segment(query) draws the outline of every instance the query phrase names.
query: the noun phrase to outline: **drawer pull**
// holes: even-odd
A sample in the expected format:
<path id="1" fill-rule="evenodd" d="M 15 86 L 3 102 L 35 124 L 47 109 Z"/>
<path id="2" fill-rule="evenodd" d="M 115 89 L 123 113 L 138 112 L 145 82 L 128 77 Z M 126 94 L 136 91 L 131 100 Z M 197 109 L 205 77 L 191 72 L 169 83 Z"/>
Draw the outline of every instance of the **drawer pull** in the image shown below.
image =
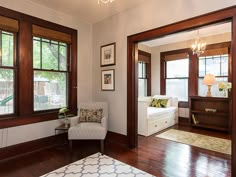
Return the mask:
<path id="1" fill-rule="evenodd" d="M 168 121 L 164 122 L 167 123 L 167 122 Z"/>
<path id="2" fill-rule="evenodd" d="M 157 125 L 154 126 L 157 127 Z"/>

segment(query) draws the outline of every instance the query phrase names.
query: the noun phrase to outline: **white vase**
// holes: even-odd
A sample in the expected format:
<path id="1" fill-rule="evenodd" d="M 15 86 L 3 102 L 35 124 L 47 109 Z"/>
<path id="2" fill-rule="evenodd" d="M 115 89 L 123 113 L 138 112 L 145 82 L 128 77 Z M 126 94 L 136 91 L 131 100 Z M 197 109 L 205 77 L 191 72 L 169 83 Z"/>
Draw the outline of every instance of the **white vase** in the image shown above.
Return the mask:
<path id="1" fill-rule="evenodd" d="M 70 123 L 68 118 L 67 116 L 64 120 L 65 127 L 68 128 L 69 127 L 69 123 Z"/>
<path id="2" fill-rule="evenodd" d="M 228 97 L 228 90 L 224 89 L 223 91 L 223 95 L 224 97 Z"/>

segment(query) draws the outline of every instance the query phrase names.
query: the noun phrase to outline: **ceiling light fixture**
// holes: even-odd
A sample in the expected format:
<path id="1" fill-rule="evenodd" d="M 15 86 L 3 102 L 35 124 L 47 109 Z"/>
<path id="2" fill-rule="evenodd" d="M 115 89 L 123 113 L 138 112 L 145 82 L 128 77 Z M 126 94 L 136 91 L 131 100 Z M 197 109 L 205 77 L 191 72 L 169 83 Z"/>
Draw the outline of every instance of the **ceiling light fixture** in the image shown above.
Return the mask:
<path id="1" fill-rule="evenodd" d="M 98 4 L 100 4 L 100 2 L 101 2 L 105 4 L 110 2 L 110 3 L 116 0 L 98 0 Z"/>
<path id="2" fill-rule="evenodd" d="M 197 29 L 197 38 L 194 43 L 193 42 L 191 49 L 192 47 L 193 54 L 197 54 L 195 55 L 199 56 L 204 53 L 204 52 L 206 48 L 206 43 L 202 41 L 199 37 L 199 32 Z"/>

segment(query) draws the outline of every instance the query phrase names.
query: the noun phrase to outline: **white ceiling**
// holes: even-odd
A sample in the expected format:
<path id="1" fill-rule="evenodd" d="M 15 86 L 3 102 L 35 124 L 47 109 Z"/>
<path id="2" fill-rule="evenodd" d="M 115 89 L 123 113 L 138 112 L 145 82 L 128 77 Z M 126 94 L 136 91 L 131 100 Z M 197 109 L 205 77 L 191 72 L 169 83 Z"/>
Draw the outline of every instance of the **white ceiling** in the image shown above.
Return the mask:
<path id="1" fill-rule="evenodd" d="M 42 5 L 59 11 L 75 17 L 89 23 L 95 23 L 100 21 L 108 17 L 116 14 L 125 10 L 136 6 L 148 0 L 116 0 L 111 3 L 104 4 L 102 3 L 98 4 L 98 0 L 29 0 L 31 1 Z"/>
<path id="2" fill-rule="evenodd" d="M 210 36 L 217 35 L 229 32 L 231 32 L 231 22 L 227 22 L 229 23 L 226 23 L 214 25 L 203 27 L 197 30 L 186 31 L 174 34 L 169 35 L 159 38 L 156 39 L 143 42 L 140 43 L 143 44 L 147 46 L 152 47 L 168 44 L 178 42 L 190 40 L 194 39 L 198 37 L 200 38 Z"/>

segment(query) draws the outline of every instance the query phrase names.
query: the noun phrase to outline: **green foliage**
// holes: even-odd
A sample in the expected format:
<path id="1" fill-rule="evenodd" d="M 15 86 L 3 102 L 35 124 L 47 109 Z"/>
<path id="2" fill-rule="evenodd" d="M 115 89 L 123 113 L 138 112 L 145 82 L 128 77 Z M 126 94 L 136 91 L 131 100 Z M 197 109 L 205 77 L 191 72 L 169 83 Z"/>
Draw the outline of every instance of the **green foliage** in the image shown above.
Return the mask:
<path id="1" fill-rule="evenodd" d="M 14 76 L 13 70 L 9 69 L 1 69 L 0 67 L 0 78 L 6 81 L 13 81 L 13 74 Z"/>
<path id="2" fill-rule="evenodd" d="M 66 107 L 61 107 L 63 108 L 60 108 L 58 113 L 59 115 L 59 119 L 60 118 L 66 118 L 67 116 L 67 114 L 66 113 L 70 110 Z M 62 115 L 59 114 L 64 114 Z"/>
<path id="3" fill-rule="evenodd" d="M 57 41 L 51 41 L 34 37 L 33 44 L 33 64 L 34 68 L 41 69 L 55 70 L 66 71 L 67 69 L 67 47 L 65 43 L 55 42 Z M 65 85 L 66 78 L 67 78 L 65 73 L 57 73 L 48 71 L 40 72 L 36 71 L 35 74 L 38 77 L 47 79 L 50 81 L 54 81 L 58 82 L 61 86 Z M 41 45 L 42 43 L 42 47 L 41 49 Z"/>
<path id="4" fill-rule="evenodd" d="M 13 42 L 14 44 L 13 34 L 11 33 L 3 32 L 3 30 L 0 34 L 0 37 L 2 42 L 0 46 L 1 52 L 2 62 L 1 60 L 0 66 L 8 66 L 12 67 L 13 65 L 13 57 L 14 53 L 13 49 L 14 47 Z M 13 70 L 9 69 L 0 69 L 0 78 L 5 80 L 8 81 L 12 81 L 13 79 Z"/>
<path id="5" fill-rule="evenodd" d="M 2 57 L 2 65 L 5 66 L 13 66 L 13 57 L 14 53 L 13 49 L 14 47 L 14 43 L 13 45 L 14 39 L 13 34 L 9 33 L 2 32 L 1 34 L 2 42 L 1 49 L 3 50 L 1 51 Z"/>
<path id="6" fill-rule="evenodd" d="M 64 107 L 60 109 L 59 111 L 60 115 L 62 112 L 63 114 L 69 111 L 70 110 L 66 107 Z"/>

